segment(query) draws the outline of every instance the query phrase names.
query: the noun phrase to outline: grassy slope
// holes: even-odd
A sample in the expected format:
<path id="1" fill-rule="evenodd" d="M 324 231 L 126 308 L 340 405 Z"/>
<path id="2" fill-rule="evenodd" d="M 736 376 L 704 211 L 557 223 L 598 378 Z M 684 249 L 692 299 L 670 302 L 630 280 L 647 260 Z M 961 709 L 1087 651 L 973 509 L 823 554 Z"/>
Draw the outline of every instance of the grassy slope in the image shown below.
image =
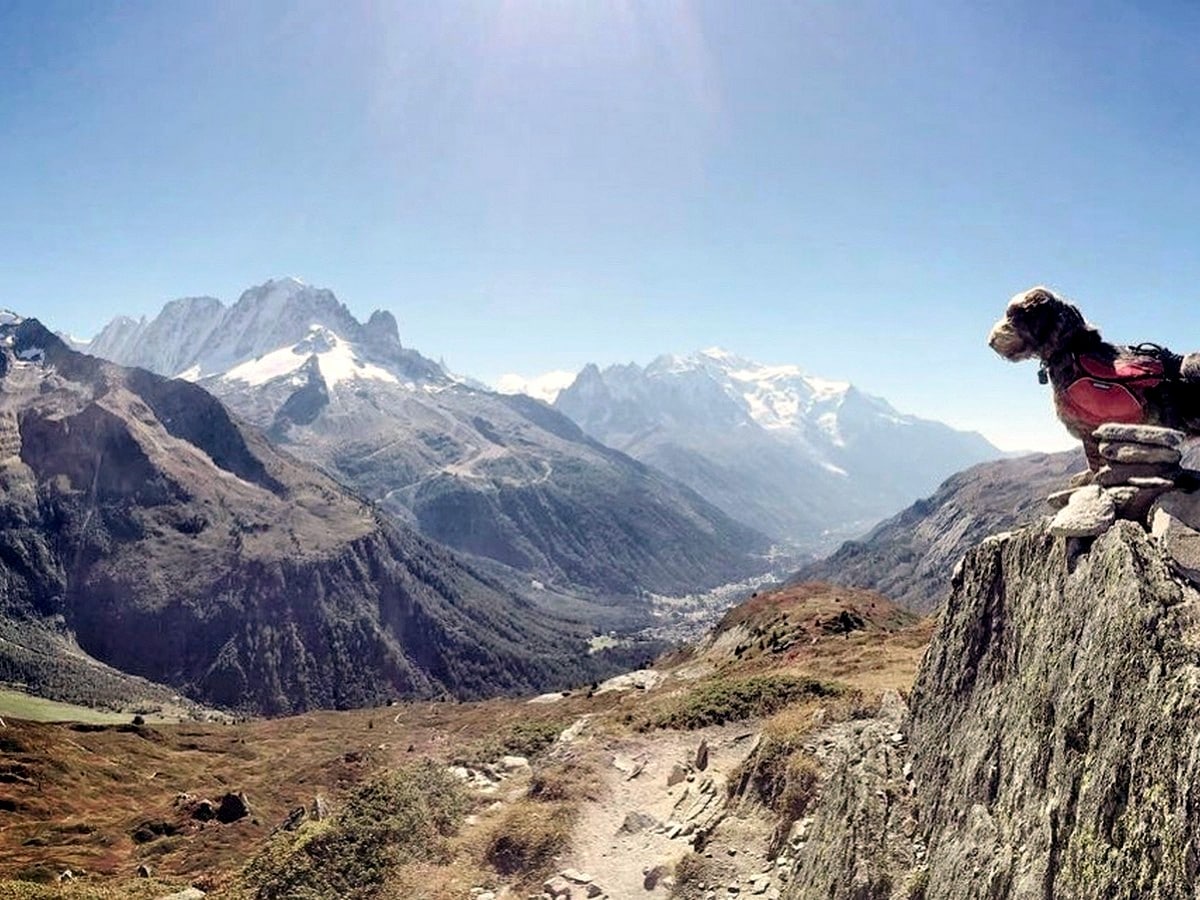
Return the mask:
<path id="1" fill-rule="evenodd" d="M 505 747 L 505 735 L 528 738 L 560 729 L 586 714 L 593 715 L 593 733 L 620 734 L 668 720 L 697 693 L 719 698 L 748 680 L 819 678 L 868 703 L 884 689 L 907 689 L 929 636 L 930 624 L 899 612 L 879 595 L 825 586 L 763 595 L 726 619 L 714 638 L 692 651 L 659 661 L 659 668 L 677 675 L 655 691 L 596 694 L 584 690 L 545 706 L 507 699 L 473 703 L 420 703 L 344 712 L 320 712 L 280 719 L 233 724 L 191 723 L 147 727 L 45 724 L 10 720 L 0 732 L 0 879 L 46 879 L 65 868 L 86 872 L 85 884 L 107 887 L 133 883 L 138 863 L 147 862 L 164 882 L 213 889 L 232 886 L 246 862 L 268 844 L 272 830 L 297 806 L 311 804 L 318 793 L 337 805 L 369 777 L 429 758 L 441 763 L 494 755 Z M 253 815 L 229 825 L 184 821 L 181 833 L 138 845 L 131 834 L 143 822 L 180 822 L 173 800 L 181 791 L 216 799 L 228 790 L 246 792 Z M 425 884 L 443 878 L 466 891 L 465 873 L 490 871 L 486 849 L 467 831 L 458 858 L 419 873 Z M 775 717 L 776 728 L 789 714 L 810 724 L 818 707 L 848 705 L 847 699 L 807 696 Z M 851 631 L 833 631 L 847 609 L 862 622 Z M 0 881 L 0 897 L 21 895 Z"/>
<path id="2" fill-rule="evenodd" d="M 114 724 L 131 721 L 130 715 L 59 702 L 33 696 L 14 690 L 0 689 L 0 718 L 8 717 L 40 722 L 77 722 Z"/>

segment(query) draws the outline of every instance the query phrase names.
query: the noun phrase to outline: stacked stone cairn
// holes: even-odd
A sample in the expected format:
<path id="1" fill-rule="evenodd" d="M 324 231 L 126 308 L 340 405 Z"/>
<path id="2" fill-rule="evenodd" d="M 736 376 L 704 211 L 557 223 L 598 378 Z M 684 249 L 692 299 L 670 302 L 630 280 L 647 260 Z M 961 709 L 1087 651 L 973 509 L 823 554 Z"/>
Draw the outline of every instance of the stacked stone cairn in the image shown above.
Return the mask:
<path id="1" fill-rule="evenodd" d="M 1106 464 L 1082 483 L 1052 494 L 1046 500 L 1058 511 L 1049 525 L 1053 535 L 1071 538 L 1088 538 L 1104 533 L 1118 518 L 1139 522 L 1161 540 L 1180 573 L 1200 584 L 1200 472 L 1182 467 L 1182 446 L 1187 436 L 1181 431 L 1155 426 L 1111 423 L 1102 425 L 1094 434 Z"/>

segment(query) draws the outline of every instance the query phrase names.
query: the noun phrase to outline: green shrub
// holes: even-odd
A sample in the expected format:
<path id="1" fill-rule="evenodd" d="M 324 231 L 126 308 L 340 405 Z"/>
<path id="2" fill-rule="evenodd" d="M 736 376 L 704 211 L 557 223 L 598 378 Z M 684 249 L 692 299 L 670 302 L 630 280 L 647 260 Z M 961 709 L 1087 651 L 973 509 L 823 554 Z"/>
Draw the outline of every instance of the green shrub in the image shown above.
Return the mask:
<path id="1" fill-rule="evenodd" d="M 329 897 L 364 898 L 374 895 L 395 866 L 418 861 L 443 861 L 447 856 L 446 838 L 457 830 L 469 803 L 465 788 L 441 766 L 427 760 L 406 769 L 390 772 L 360 786 L 345 801 L 342 810 L 330 820 L 306 823 L 294 833 L 281 834 L 248 866 L 243 875 L 244 886 L 259 900 L 291 898 L 310 900 Z"/>
<path id="2" fill-rule="evenodd" d="M 576 814 L 569 804 L 554 802 L 537 802 L 526 799 L 510 805 L 494 829 L 485 849 L 485 858 L 501 875 L 525 879 L 541 877 L 550 872 L 557 858 L 567 847 Z"/>
<path id="3" fill-rule="evenodd" d="M 530 721 L 522 720 L 510 724 L 495 734 L 466 748 L 455 761 L 465 765 L 477 766 L 492 762 L 507 754 L 533 758 L 555 743 L 565 724 L 557 721 Z"/>
<path id="4" fill-rule="evenodd" d="M 771 714 L 790 704 L 809 698 L 837 696 L 846 690 L 838 684 L 804 676 L 777 674 L 753 676 L 739 679 L 719 678 L 697 687 L 668 707 L 642 723 L 642 730 L 652 727 L 692 729 Z"/>

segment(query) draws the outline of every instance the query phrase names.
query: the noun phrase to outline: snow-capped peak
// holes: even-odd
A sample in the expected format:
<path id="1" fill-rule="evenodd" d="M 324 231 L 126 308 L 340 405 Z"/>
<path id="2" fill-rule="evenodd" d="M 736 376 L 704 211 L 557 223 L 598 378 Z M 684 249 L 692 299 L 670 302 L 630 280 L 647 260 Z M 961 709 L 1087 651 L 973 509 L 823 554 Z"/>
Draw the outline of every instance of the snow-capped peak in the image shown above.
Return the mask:
<path id="1" fill-rule="evenodd" d="M 20 325 L 25 319 L 10 310 L 0 308 L 0 326 L 11 325 Z"/>
<path id="2" fill-rule="evenodd" d="M 308 334 L 293 346 L 281 348 L 235 366 L 221 376 L 224 380 L 242 382 L 251 386 L 257 386 L 294 372 L 315 357 L 322 376 L 329 388 L 343 381 L 362 379 L 399 383 L 399 379 L 387 370 L 364 360 L 354 345 L 344 340 L 327 327 L 315 323 L 309 326 Z"/>

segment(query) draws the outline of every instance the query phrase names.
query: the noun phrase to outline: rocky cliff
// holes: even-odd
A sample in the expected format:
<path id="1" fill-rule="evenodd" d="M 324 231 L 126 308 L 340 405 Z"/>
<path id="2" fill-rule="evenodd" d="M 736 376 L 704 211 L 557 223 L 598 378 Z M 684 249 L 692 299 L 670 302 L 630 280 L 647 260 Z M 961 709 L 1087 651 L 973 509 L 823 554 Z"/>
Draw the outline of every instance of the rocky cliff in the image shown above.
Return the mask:
<path id="1" fill-rule="evenodd" d="M 1068 539 L 1053 536 L 1044 522 L 986 539 L 967 554 L 952 577 L 948 599 L 906 707 L 895 695 L 878 717 L 849 724 L 828 759 L 828 777 L 785 896 L 796 898 L 1175 898 L 1193 897 L 1200 868 L 1200 642 L 1200 596 L 1159 540 L 1136 522 L 1118 521 L 1098 538 Z"/>
<path id="2" fill-rule="evenodd" d="M 83 654 L 214 704 L 268 712 L 362 705 L 397 696 L 477 695 L 535 690 L 586 680 L 606 667 L 586 650 L 589 630 L 512 593 L 414 531 L 391 522 L 325 475 L 281 453 L 198 386 L 76 354 L 34 320 L 0 325 L 0 678 L 52 694 L 91 669 L 77 665 Z"/>

